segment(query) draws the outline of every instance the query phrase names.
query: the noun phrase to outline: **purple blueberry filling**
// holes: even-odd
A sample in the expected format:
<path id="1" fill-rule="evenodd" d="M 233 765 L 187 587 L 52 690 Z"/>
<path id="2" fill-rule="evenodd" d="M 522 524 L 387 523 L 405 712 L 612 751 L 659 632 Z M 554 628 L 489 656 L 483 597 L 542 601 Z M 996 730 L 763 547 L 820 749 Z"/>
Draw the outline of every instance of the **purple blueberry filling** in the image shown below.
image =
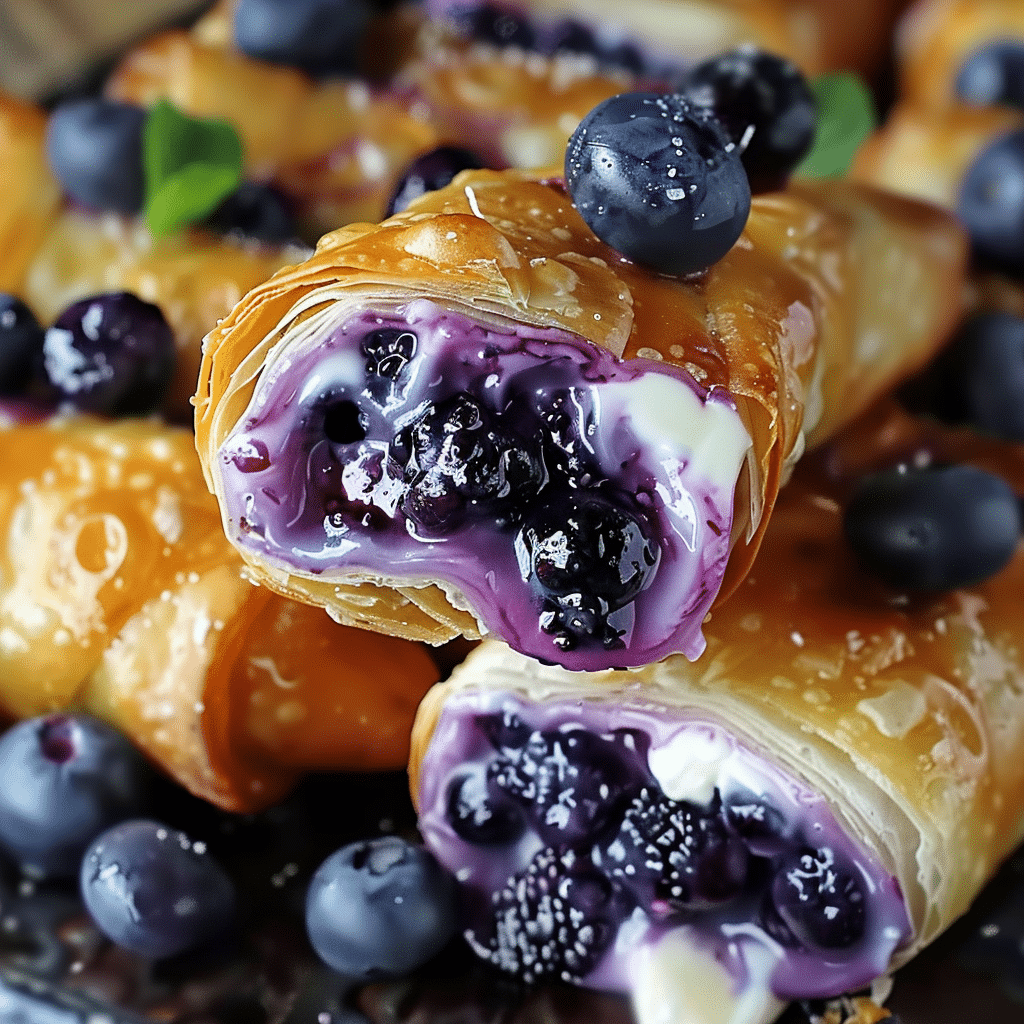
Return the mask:
<path id="1" fill-rule="evenodd" d="M 573 334 L 473 319 L 417 299 L 392 311 L 358 312 L 331 324 L 292 359 L 285 351 L 258 384 L 245 416 L 220 449 L 225 502 L 234 541 L 286 571 L 307 576 L 361 574 L 385 580 L 436 582 L 462 593 L 484 628 L 525 653 L 582 670 L 647 663 L 678 651 L 694 658 L 704 648 L 700 625 L 719 588 L 731 545 L 734 488 L 750 441 L 727 394 L 703 391 L 684 371 L 650 358 L 621 361 Z"/>
<path id="2" fill-rule="evenodd" d="M 886 972 L 893 951 L 910 939 L 910 925 L 898 884 L 888 872 L 845 833 L 822 798 L 776 769 L 713 723 L 670 716 L 661 708 L 563 699 L 538 705 L 499 691 L 464 690 L 448 699 L 420 771 L 420 827 L 428 847 L 464 886 L 468 940 L 481 957 L 529 982 L 550 978 L 628 992 L 638 953 L 683 926 L 743 987 L 768 955 L 770 990 L 780 999 L 825 997 L 863 987 Z"/>

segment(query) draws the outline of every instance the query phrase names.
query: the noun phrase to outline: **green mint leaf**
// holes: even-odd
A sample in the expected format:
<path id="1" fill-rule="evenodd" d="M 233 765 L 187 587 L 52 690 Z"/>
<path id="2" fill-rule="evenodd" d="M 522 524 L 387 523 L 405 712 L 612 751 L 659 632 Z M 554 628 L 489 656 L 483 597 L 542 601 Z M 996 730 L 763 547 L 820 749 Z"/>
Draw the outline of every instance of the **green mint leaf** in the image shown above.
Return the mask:
<path id="1" fill-rule="evenodd" d="M 241 183 L 243 154 L 240 140 L 234 128 L 225 121 L 189 117 L 165 100 L 159 100 L 149 111 L 143 129 L 143 161 L 146 185 L 145 216 L 151 231 L 157 236 L 167 235 L 204 219 Z"/>
<path id="2" fill-rule="evenodd" d="M 811 81 L 811 86 L 818 105 L 818 119 L 815 141 L 810 151 L 795 171 L 795 176 L 820 178 L 840 176 L 848 170 L 859 147 L 877 125 L 877 116 L 871 93 L 859 77 L 846 71 L 823 75 Z"/>

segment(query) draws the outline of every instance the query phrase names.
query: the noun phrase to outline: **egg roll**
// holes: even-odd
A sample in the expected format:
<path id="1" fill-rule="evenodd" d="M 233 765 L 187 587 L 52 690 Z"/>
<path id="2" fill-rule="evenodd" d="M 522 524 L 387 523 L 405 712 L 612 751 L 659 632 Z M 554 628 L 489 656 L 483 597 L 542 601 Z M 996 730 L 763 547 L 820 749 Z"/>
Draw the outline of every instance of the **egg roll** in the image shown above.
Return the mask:
<path id="1" fill-rule="evenodd" d="M 1024 549 L 986 582 L 946 593 L 921 595 L 885 588 L 858 566 L 843 537 L 843 508 L 853 480 L 881 466 L 967 463 L 1000 474 L 1019 492 L 1024 485 L 1024 448 L 918 422 L 892 409 L 801 465 L 781 495 L 754 567 L 736 592 L 706 623 L 707 651 L 695 664 L 677 655 L 638 670 L 580 673 L 538 663 L 489 640 L 425 698 L 414 726 L 410 777 L 425 843 L 463 885 L 467 938 L 481 957 L 530 981 L 553 979 L 631 993 L 639 1021 L 676 1020 L 753 1024 L 774 1019 L 786 1001 L 825 998 L 866 988 L 905 963 L 959 917 L 1024 836 L 1024 671 L 1020 628 Z"/>
<path id="2" fill-rule="evenodd" d="M 247 811 L 273 804 L 306 769 L 362 770 L 399 769 L 406 763 L 411 722 L 419 699 L 440 674 L 423 646 L 338 625 L 317 608 L 289 601 L 249 582 L 241 560 L 223 536 L 218 509 L 204 485 L 190 431 L 140 419 L 109 422 L 82 415 L 30 420 L 21 415 L 0 429 L 6 453 L 0 492 L 0 704 L 3 714 L 20 719 L 61 709 L 85 710 L 120 728 L 155 763 L 192 792 L 228 810 Z"/>
<path id="3" fill-rule="evenodd" d="M 926 361 L 957 318 L 965 239 L 949 214 L 858 186 L 828 182 L 756 199 L 743 237 L 720 263 L 686 280 L 645 271 L 601 243 L 579 217 L 559 180 L 540 180 L 525 172 L 467 172 L 381 225 L 354 225 L 324 237 L 313 257 L 251 291 L 206 339 L 196 401 L 196 444 L 227 533 L 260 581 L 286 595 L 326 607 L 338 620 L 433 643 L 494 633 L 524 653 L 584 670 L 644 664 L 678 651 L 695 658 L 704 648 L 700 624 L 715 601 L 742 580 L 760 540 L 779 487 L 802 450 L 830 433 L 899 376 Z"/>

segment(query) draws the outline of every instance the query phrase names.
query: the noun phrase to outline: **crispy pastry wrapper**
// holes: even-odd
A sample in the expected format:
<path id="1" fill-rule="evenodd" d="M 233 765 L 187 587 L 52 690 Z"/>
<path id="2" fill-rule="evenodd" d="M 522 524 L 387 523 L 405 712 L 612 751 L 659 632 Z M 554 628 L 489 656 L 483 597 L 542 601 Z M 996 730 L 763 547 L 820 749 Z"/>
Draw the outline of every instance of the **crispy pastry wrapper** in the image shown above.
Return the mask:
<path id="1" fill-rule="evenodd" d="M 894 594 L 861 573 L 842 536 L 842 506 L 850 482 L 863 472 L 900 462 L 968 462 L 1002 475 L 1019 491 L 1024 485 L 1024 448 L 916 422 L 888 407 L 839 439 L 820 460 L 806 460 L 782 494 L 754 567 L 734 595 L 707 622 L 708 652 L 694 664 L 677 656 L 632 672 L 574 673 L 522 657 L 496 641 L 483 643 L 447 681 L 432 689 L 421 705 L 413 733 L 410 776 L 414 799 L 420 802 L 427 772 L 440 762 L 430 744 L 447 703 L 462 694 L 506 692 L 541 708 L 553 701 L 650 710 L 715 722 L 778 769 L 825 797 L 845 832 L 874 855 L 899 883 L 911 926 L 910 940 L 895 950 L 889 968 L 904 964 L 963 913 L 986 882 L 1024 837 L 1024 765 L 1019 754 L 1024 736 L 1024 700 L 1020 605 L 1024 584 L 1024 548 L 998 575 L 974 587 L 927 598 Z"/>
<path id="2" fill-rule="evenodd" d="M 147 421 L 104 422 L 88 417 L 62 417 L 46 421 L 10 423 L 1 430 L 6 452 L 0 502 L 0 706 L 7 715 L 25 717 L 65 708 L 89 711 L 117 726 L 158 765 L 198 795 L 231 810 L 250 810 L 273 803 L 309 768 L 375 770 L 402 766 L 417 700 L 439 673 L 421 646 L 340 626 L 316 609 L 283 599 L 247 581 L 241 561 L 222 535 L 218 511 L 203 483 L 190 432 Z"/>
<path id="3" fill-rule="evenodd" d="M 745 233 L 727 256 L 705 273 L 686 280 L 657 275 L 627 261 L 594 237 L 559 184 L 522 172 L 469 172 L 380 225 L 355 224 L 324 237 L 312 257 L 251 291 L 207 337 L 196 398 L 196 443 L 209 485 L 226 509 L 221 447 L 245 419 L 260 380 L 273 380 L 346 316 L 422 298 L 480 322 L 565 331 L 625 362 L 637 358 L 673 364 L 710 394 L 727 395 L 752 443 L 735 485 L 731 549 L 720 592 L 724 597 L 743 579 L 761 539 L 779 488 L 802 451 L 838 428 L 897 378 L 924 363 L 957 320 L 965 247 L 963 232 L 945 212 L 859 186 L 830 181 L 756 199 Z M 479 636 L 479 613 L 456 587 L 394 565 L 378 573 L 303 572 L 240 547 L 256 578 L 277 591 L 327 608 L 339 620 L 439 644 L 456 635 Z M 239 524 L 224 512 L 228 537 L 238 537 Z"/>

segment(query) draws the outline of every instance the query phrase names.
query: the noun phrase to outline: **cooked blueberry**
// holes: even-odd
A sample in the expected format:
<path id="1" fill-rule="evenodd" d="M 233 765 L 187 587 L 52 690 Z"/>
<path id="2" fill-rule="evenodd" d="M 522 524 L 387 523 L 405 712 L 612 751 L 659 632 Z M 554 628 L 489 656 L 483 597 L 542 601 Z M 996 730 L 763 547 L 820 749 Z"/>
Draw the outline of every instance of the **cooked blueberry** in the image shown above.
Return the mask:
<path id="1" fill-rule="evenodd" d="M 90 716 L 54 714 L 18 722 L 0 737 L 0 773 L 5 783 L 0 789 L 0 843 L 28 874 L 71 877 L 77 873 L 85 848 L 110 825 L 141 812 L 148 797 L 151 773 L 142 757 L 122 734 Z"/>
<path id="2" fill-rule="evenodd" d="M 23 397 L 41 360 L 44 333 L 34 314 L 20 299 L 5 293 L 0 293 L 0 397 Z"/>
<path id="3" fill-rule="evenodd" d="M 406 209 L 413 200 L 424 194 L 444 187 L 462 170 L 483 168 L 484 164 L 476 154 L 465 148 L 446 144 L 418 156 L 407 169 L 398 184 L 386 210 L 388 216 Z"/>
<path id="4" fill-rule="evenodd" d="M 456 13 L 456 19 L 460 31 L 480 41 L 498 46 L 514 46 L 526 49 L 533 48 L 535 41 L 535 33 L 529 21 L 513 8 L 497 3 L 467 4 Z"/>
<path id="5" fill-rule="evenodd" d="M 613 939 L 622 915 L 608 880 L 572 853 L 545 849 L 539 852 L 523 872 L 510 878 L 503 889 L 494 894 L 488 930 L 472 929 L 466 936 L 479 954 L 504 971 L 515 974 L 528 984 L 551 978 L 577 983 L 591 971 Z"/>
<path id="6" fill-rule="evenodd" d="M 100 98 L 89 98 L 62 103 L 50 114 L 46 131 L 46 152 L 50 167 L 65 193 L 82 204 L 98 210 L 109 210 L 124 214 L 135 214 L 142 208 L 144 196 L 144 179 L 141 136 L 146 113 L 142 107 Z"/>
<path id="7" fill-rule="evenodd" d="M 956 211 L 969 233 L 974 254 L 979 261 L 1019 274 L 1024 272 L 1024 130 L 1019 130 L 1001 137 L 984 148 L 977 156 L 965 175 L 958 194 Z"/>
<path id="8" fill-rule="evenodd" d="M 792 171 L 811 148 L 815 136 L 817 113 L 815 99 L 806 78 L 792 62 L 751 45 L 745 45 L 699 64 L 686 74 L 679 88 L 693 104 L 706 108 L 716 115 L 737 147 L 754 193 L 781 188 Z"/>
<path id="9" fill-rule="evenodd" d="M 501 756 L 489 762 L 487 773 L 489 787 L 520 803 L 527 811 L 534 827 L 546 843 L 562 848 L 599 835 L 621 811 L 623 805 L 638 784 L 634 756 L 637 746 L 633 733 L 617 733 L 608 739 L 579 728 L 562 730 L 533 731 L 520 748 L 502 747 Z"/>
<path id="10" fill-rule="evenodd" d="M 518 715 L 511 711 L 506 710 L 498 714 L 479 715 L 475 720 L 476 725 L 484 734 L 495 749 L 507 754 L 511 754 L 522 749 L 527 742 L 533 731 Z"/>
<path id="11" fill-rule="evenodd" d="M 730 900 L 741 892 L 748 876 L 749 854 L 744 842 L 727 828 L 717 805 L 706 807 L 686 801 L 674 801 L 655 791 L 645 788 L 632 799 L 624 815 L 618 834 L 600 850 L 600 865 L 609 877 L 633 898 L 646 911 L 660 918 L 684 910 L 702 909 Z"/>
<path id="12" fill-rule="evenodd" d="M 204 843 L 192 841 L 186 834 L 156 821 L 137 819 L 115 825 L 95 840 L 82 859 L 80 877 L 82 894 L 86 907 L 99 929 L 115 943 L 149 958 L 163 958 L 194 948 L 227 932 L 235 920 L 235 895 L 232 881 L 208 854 Z"/>
<path id="13" fill-rule="evenodd" d="M 540 488 L 545 474 L 539 448 L 535 450 L 524 440 L 506 433 L 494 416 L 483 404 L 465 392 L 461 392 L 431 407 L 409 428 L 404 441 L 409 453 L 406 469 L 407 492 L 402 501 L 402 511 L 423 528 L 433 531 L 446 531 L 458 526 L 473 511 L 500 519 L 515 514 L 526 497 Z"/>
<path id="14" fill-rule="evenodd" d="M 939 592 L 977 583 L 998 572 L 1012 558 L 1021 532 L 1021 515 L 1016 495 L 1002 478 L 969 465 L 916 468 L 899 467 L 865 477 L 859 484 L 844 513 L 844 529 L 849 544 L 864 568 L 893 588 L 906 591 Z"/>
<path id="15" fill-rule="evenodd" d="M 734 833 L 740 837 L 751 852 L 759 856 L 776 855 L 787 842 L 787 829 L 785 819 L 781 812 L 769 803 L 752 793 L 737 792 L 728 796 L 723 805 L 723 814 L 726 825 Z"/>
<path id="16" fill-rule="evenodd" d="M 666 273 L 686 274 L 705 270 L 724 256 L 740 236 L 750 211 L 750 186 L 736 146 L 718 120 L 704 107 L 696 105 L 681 96 L 639 92 L 613 96 L 589 112 L 572 134 L 565 156 L 566 185 L 581 216 L 600 239 L 633 261 Z"/>
<path id="17" fill-rule="evenodd" d="M 310 883 L 306 903 L 306 925 L 312 945 L 324 962 L 347 978 L 363 980 L 402 976 L 437 955 L 457 930 L 456 889 L 454 881 L 422 846 L 414 845 L 394 835 L 374 840 L 354 843 L 337 850 L 321 864 Z"/>
<path id="18" fill-rule="evenodd" d="M 250 240 L 272 244 L 282 244 L 294 240 L 297 234 L 294 219 L 283 196 L 273 186 L 254 182 L 244 182 L 219 205 L 206 221 L 209 227 L 220 233 L 243 240 Z"/>
<path id="19" fill-rule="evenodd" d="M 382 328 L 367 335 L 361 342 L 361 351 L 366 359 L 367 389 L 374 400 L 383 403 L 402 388 L 397 384 L 416 353 L 418 340 L 413 332 L 397 328 Z"/>
<path id="20" fill-rule="evenodd" d="M 45 333 L 43 348 L 44 371 L 50 385 L 63 400 L 80 410 L 109 415 L 145 415 L 158 408 L 170 384 L 175 364 L 175 346 L 173 334 L 159 307 L 125 291 L 91 296 L 69 306 Z"/>
<path id="21" fill-rule="evenodd" d="M 468 843 L 489 846 L 513 843 L 521 837 L 527 827 L 522 809 L 510 799 L 489 787 L 484 773 L 467 771 L 455 777 L 449 785 L 447 799 L 447 818 L 456 834 Z"/>
<path id="22" fill-rule="evenodd" d="M 955 93 L 968 103 L 984 106 L 1002 104 L 1024 107 L 1024 40 L 1007 38 L 989 42 L 968 54 L 961 65 L 955 81 Z"/>
<path id="23" fill-rule="evenodd" d="M 345 398 L 340 398 L 326 402 L 323 408 L 323 428 L 326 438 L 333 443 L 340 445 L 351 445 L 362 441 L 366 436 L 365 416 L 355 401 Z"/>
<path id="24" fill-rule="evenodd" d="M 830 950 L 848 948 L 864 935 L 866 910 L 864 896 L 861 886 L 852 870 L 838 863 L 830 848 L 808 849 L 788 854 L 776 867 L 770 890 L 771 906 L 795 943 L 805 947 Z M 785 931 L 780 933 L 777 925 L 772 930 L 778 939 L 786 939 Z"/>
<path id="25" fill-rule="evenodd" d="M 251 57 L 273 63 L 295 67 L 315 75 L 342 74 L 358 71 L 362 46 L 373 12 L 373 5 L 367 0 L 239 0 L 234 15 L 234 39 L 239 50 Z"/>
<path id="26" fill-rule="evenodd" d="M 649 530 L 641 516 L 599 494 L 569 491 L 552 496 L 534 510 L 516 537 L 516 552 L 522 577 L 532 583 L 542 603 L 541 627 L 567 650 L 583 641 L 596 640 L 610 649 L 621 644 L 620 632 L 609 617 L 634 599 L 647 584 L 658 563 L 659 551 L 647 534 Z"/>
<path id="27" fill-rule="evenodd" d="M 1005 312 L 998 311 L 979 314 L 966 321 L 940 359 L 945 388 L 949 393 L 947 405 L 956 407 L 957 416 L 986 432 L 1014 441 L 1024 441 L 1024 318 Z"/>

